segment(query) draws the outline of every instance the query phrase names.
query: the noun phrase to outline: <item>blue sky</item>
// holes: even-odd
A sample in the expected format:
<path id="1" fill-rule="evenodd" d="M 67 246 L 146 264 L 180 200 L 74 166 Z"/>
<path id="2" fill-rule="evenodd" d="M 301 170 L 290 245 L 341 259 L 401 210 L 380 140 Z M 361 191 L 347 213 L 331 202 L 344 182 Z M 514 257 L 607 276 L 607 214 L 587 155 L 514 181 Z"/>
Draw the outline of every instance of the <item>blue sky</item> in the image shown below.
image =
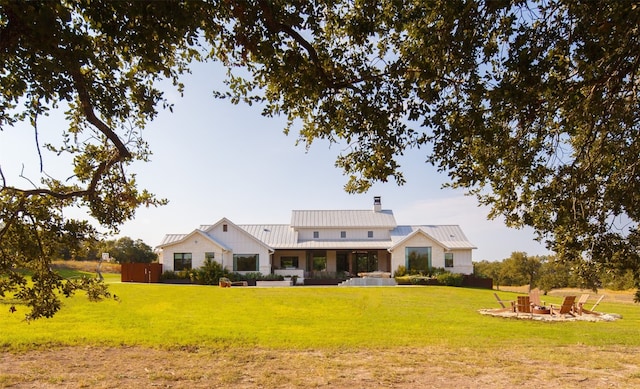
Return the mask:
<path id="1" fill-rule="evenodd" d="M 175 104 L 173 112 L 164 111 L 143 131 L 153 153 L 149 163 L 137 163 L 128 170 L 137 174 L 139 186 L 169 200 L 168 206 L 138 209 L 135 219 L 122 226 L 121 235 L 143 240 L 152 247 L 158 245 L 165 233 L 188 233 L 201 224 L 212 224 L 224 216 L 238 224 L 289 223 L 292 209 L 372 209 L 374 196 L 381 196 L 383 208 L 393 210 L 398 224 L 458 224 L 478 249 L 474 251 L 474 260 L 500 260 L 508 257 L 514 251 L 524 251 L 531 255 L 548 254 L 543 245 L 534 241 L 534 233 L 529 229 L 516 230 L 505 227 L 501 220 L 487 221 L 488 208 L 478 207 L 475 197 L 464 196 L 463 191 L 440 188 L 447 177 L 424 162 L 425 154 L 419 150 L 409 150 L 400 161 L 407 183 L 399 187 L 393 182 L 377 184 L 366 194 L 349 195 L 342 189 L 347 179 L 334 164 L 336 156 L 342 151 L 340 146 L 317 140 L 308 151 L 303 145 L 295 146 L 296 134 L 283 135 L 285 118 L 272 119 L 261 117 L 261 107 L 232 104 L 212 98 L 212 89 L 222 89 L 223 68 L 215 64 L 195 65 L 193 74 L 184 78 L 186 88 L 184 98 L 170 88 L 166 91 L 168 99 Z M 0 133 L 0 164 L 9 184 L 27 186 L 27 181 L 17 177 L 22 171 L 34 181 L 38 180 L 39 167 L 32 128 L 4 128 Z M 40 143 L 59 139 L 64 125 L 59 113 L 39 123 Z M 45 153 L 43 157 L 46 171 L 64 177 L 71 176 L 69 160 Z"/>

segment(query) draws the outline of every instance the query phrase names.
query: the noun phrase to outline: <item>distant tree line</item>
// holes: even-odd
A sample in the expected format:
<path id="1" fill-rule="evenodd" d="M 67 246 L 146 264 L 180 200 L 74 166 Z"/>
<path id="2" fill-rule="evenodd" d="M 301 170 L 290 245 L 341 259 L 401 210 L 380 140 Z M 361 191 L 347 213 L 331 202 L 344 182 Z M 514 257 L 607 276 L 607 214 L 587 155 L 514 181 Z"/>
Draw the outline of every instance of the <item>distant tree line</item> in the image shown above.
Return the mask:
<path id="1" fill-rule="evenodd" d="M 524 252 L 513 252 L 510 257 L 499 261 L 486 261 L 474 262 L 474 275 L 491 278 L 498 289 L 502 286 L 517 286 L 528 285 L 530 289 L 537 287 L 545 292 L 558 288 L 579 288 L 596 290 L 602 288 L 617 290 L 625 290 L 635 288 L 634 272 L 630 270 L 622 270 L 618 271 L 601 267 L 595 272 L 588 275 L 583 273 L 579 267 L 560 261 L 554 256 L 529 256 Z"/>
<path id="2" fill-rule="evenodd" d="M 83 261 L 88 260 L 97 260 L 101 258 L 103 253 L 108 253 L 110 257 L 120 263 L 149 263 L 157 260 L 157 255 L 150 246 L 146 244 L 140 239 L 134 240 L 129 237 L 123 237 L 116 240 L 106 240 L 84 239 L 77 240 L 69 244 L 61 245 L 58 251 L 58 259 Z"/>

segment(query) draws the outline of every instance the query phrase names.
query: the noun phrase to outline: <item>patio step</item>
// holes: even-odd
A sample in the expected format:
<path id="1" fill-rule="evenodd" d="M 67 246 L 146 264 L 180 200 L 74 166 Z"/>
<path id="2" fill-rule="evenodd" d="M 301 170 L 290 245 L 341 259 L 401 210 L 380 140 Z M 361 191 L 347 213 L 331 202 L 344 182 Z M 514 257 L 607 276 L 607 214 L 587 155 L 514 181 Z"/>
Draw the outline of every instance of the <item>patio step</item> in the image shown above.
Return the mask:
<path id="1" fill-rule="evenodd" d="M 351 278 L 339 284 L 339 286 L 393 286 L 397 285 L 397 284 L 394 278 L 372 278 L 366 277 L 368 278 Z"/>

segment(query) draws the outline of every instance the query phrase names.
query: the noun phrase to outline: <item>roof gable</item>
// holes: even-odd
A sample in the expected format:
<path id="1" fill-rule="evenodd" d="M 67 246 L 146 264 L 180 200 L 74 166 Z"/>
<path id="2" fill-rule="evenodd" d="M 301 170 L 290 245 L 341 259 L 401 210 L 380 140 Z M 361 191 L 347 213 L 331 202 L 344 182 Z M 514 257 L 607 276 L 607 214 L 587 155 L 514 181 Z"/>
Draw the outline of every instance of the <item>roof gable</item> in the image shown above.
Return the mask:
<path id="1" fill-rule="evenodd" d="M 218 226 L 222 225 L 227 224 L 228 228 L 233 228 L 238 231 L 240 231 L 244 235 L 253 240 L 262 246 L 272 251 L 273 249 L 268 242 L 263 240 L 259 237 L 251 233 L 241 226 L 235 224 L 228 219 L 223 217 L 216 223 L 212 225 L 203 225 L 204 230 L 207 234 L 215 230 Z"/>
<path id="2" fill-rule="evenodd" d="M 165 235 L 164 240 L 156 247 L 162 248 L 184 242 L 196 235 L 208 240 L 222 249 L 226 251 L 232 250 L 224 244 L 200 229 L 197 229 L 188 234 L 169 234 Z"/>
<path id="3" fill-rule="evenodd" d="M 443 246 L 446 250 L 461 249 L 476 249 L 476 247 L 467 239 L 462 230 L 458 225 L 422 225 L 420 226 L 397 226 L 391 233 L 392 244 L 389 249 L 390 251 L 396 248 L 417 234 L 421 234 Z"/>

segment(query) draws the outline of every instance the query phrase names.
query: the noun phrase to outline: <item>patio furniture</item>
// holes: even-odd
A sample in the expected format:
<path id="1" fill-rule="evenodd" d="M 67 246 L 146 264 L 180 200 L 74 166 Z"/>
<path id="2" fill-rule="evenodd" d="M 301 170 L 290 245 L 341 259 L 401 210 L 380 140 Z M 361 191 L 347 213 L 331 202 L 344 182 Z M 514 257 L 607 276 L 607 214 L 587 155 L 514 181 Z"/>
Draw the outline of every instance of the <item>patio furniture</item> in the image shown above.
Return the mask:
<path id="1" fill-rule="evenodd" d="M 531 298 L 527 295 L 528 296 L 517 296 L 517 301 L 515 307 L 516 313 L 532 313 L 532 309 L 530 299 Z"/>
<path id="2" fill-rule="evenodd" d="M 541 301 L 540 296 L 540 290 L 537 288 L 533 289 L 529 292 L 530 301 L 532 306 L 533 307 L 543 307 L 546 305 L 544 301 Z"/>
<path id="3" fill-rule="evenodd" d="M 514 301 L 505 300 L 501 300 L 499 296 L 495 292 L 493 293 L 496 299 L 504 311 L 510 311 L 515 312 L 515 305 Z M 505 303 L 509 303 L 509 307 L 506 306 Z"/>
<path id="4" fill-rule="evenodd" d="M 588 311 L 583 308 L 583 306 L 587 301 L 590 295 L 588 294 L 582 294 L 578 300 L 575 304 L 575 308 L 574 310 L 579 314 L 577 315 L 582 315 L 584 311 L 588 313 Z"/>
<path id="5" fill-rule="evenodd" d="M 565 296 L 562 303 L 560 305 L 556 304 L 550 304 L 550 311 L 552 315 L 564 315 L 568 314 L 572 316 L 576 316 L 573 313 L 575 304 L 576 296 Z"/>
<path id="6" fill-rule="evenodd" d="M 590 310 L 584 308 L 584 304 L 586 304 L 586 301 L 584 302 L 582 307 L 579 306 L 578 308 L 580 312 L 580 314 L 585 313 L 595 315 L 599 315 L 602 313 L 596 312 L 594 310 L 604 298 L 604 295 L 601 295 L 599 299 L 596 302 L 591 308 Z"/>

